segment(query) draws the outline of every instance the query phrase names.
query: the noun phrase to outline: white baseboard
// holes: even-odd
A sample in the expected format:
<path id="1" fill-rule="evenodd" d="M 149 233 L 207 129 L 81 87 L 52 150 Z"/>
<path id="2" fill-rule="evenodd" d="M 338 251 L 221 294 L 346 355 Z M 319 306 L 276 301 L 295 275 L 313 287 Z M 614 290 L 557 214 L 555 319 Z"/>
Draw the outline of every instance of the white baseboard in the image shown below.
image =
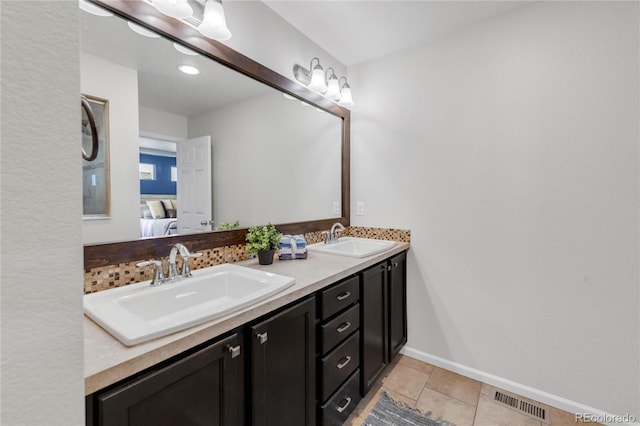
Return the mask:
<path id="1" fill-rule="evenodd" d="M 406 346 L 401 350 L 402 354 L 479 381 L 516 394 L 571 413 L 588 413 L 600 419 L 615 419 L 616 416 L 601 410 L 573 401 L 506 379 L 432 355 L 410 347 Z M 604 421 L 604 424 L 613 426 L 614 425 L 640 426 L 637 419 L 633 419 L 633 422 L 613 423 Z"/>

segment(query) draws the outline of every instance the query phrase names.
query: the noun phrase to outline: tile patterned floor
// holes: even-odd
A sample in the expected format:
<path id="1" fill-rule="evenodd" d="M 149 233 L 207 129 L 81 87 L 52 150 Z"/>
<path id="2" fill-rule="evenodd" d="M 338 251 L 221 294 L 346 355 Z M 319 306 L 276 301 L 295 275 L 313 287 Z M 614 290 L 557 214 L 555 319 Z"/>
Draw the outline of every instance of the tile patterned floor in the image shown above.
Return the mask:
<path id="1" fill-rule="evenodd" d="M 365 398 L 360 403 L 346 422 L 344 426 L 361 426 L 384 390 L 393 398 L 424 411 L 432 411 L 432 418 L 441 417 L 456 424 L 456 426 L 547 426 L 547 424 L 493 401 L 493 397 L 497 388 L 400 354 L 385 371 Z M 521 397 L 521 399 L 534 405 L 544 407 L 550 415 L 551 426 L 569 426 L 577 423 L 573 414 Z"/>

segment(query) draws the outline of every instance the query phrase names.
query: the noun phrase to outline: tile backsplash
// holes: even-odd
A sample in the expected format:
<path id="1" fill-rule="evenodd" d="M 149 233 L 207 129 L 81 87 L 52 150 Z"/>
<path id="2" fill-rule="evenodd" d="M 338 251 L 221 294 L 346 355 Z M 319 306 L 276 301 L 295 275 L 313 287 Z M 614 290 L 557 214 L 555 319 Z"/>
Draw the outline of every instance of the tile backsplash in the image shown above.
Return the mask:
<path id="1" fill-rule="evenodd" d="M 84 293 L 87 294 L 122 286 L 129 284 L 152 279 L 153 275 L 152 267 L 137 268 L 136 263 L 149 259 L 138 259 L 133 261 L 119 264 L 93 268 L 85 271 L 84 280 Z M 231 263 L 246 260 L 251 257 L 243 244 L 202 250 L 198 250 L 204 254 L 200 257 L 191 259 L 191 270 L 213 266 L 224 263 Z M 361 227 L 348 227 L 342 236 L 390 240 L 410 243 L 410 230 Z M 324 239 L 324 232 L 312 232 L 304 235 L 308 244 L 321 243 Z M 168 256 L 161 259 L 166 263 Z M 181 264 L 181 257 L 176 261 Z"/>

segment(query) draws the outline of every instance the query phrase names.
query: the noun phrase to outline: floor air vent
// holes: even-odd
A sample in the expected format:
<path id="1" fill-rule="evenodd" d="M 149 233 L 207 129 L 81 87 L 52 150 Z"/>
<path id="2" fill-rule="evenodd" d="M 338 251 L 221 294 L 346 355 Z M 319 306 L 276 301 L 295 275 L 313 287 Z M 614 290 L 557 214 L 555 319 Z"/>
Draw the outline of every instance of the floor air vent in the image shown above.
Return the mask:
<path id="1" fill-rule="evenodd" d="M 495 393 L 494 400 L 524 414 L 548 424 L 550 424 L 549 416 L 545 408 L 534 405 L 526 401 L 521 400 L 517 397 L 497 391 Z"/>

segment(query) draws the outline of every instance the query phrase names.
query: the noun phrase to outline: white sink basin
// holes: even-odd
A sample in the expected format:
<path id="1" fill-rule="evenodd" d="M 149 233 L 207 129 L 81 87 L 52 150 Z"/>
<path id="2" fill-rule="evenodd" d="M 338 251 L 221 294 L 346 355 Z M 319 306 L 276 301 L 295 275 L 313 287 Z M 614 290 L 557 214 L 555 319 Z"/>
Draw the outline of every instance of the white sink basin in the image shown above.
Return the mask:
<path id="1" fill-rule="evenodd" d="M 266 272 L 231 264 L 223 264 L 214 267 L 193 271 L 193 277 L 152 286 L 147 282 L 133 284 L 84 296 L 84 310 L 86 315 L 127 346 L 131 346 L 217 318 L 262 300 L 281 291 L 295 283 L 294 278 Z"/>
<path id="2" fill-rule="evenodd" d="M 308 246 L 308 250 L 338 255 L 362 258 L 383 252 L 388 250 L 395 246 L 397 242 L 393 241 L 348 237 L 341 237 L 338 241 L 326 244 L 322 243 L 315 244 Z"/>

